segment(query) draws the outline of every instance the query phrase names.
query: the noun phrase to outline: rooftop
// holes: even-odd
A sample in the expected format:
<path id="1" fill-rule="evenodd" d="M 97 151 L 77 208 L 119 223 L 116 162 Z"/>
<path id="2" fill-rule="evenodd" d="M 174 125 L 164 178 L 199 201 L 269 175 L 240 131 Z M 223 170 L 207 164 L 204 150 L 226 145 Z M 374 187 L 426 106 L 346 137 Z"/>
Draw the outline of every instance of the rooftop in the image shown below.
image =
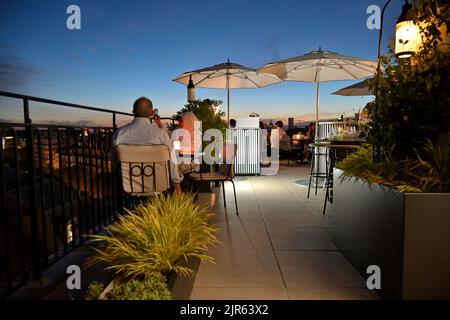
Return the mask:
<path id="1" fill-rule="evenodd" d="M 279 175 L 269 176 L 236 177 L 236 187 L 239 210 L 239 216 L 235 215 L 235 210 L 231 185 L 225 184 L 227 207 L 224 207 L 221 189 L 217 188 L 213 194 L 202 193 L 200 198 L 202 202 L 209 203 L 215 214 L 214 222 L 219 226 L 219 244 L 211 248 L 209 252 L 215 258 L 216 264 L 205 263 L 200 265 L 191 295 L 191 299 L 270 299 L 377 299 L 376 294 L 366 288 L 365 281 L 335 246 L 329 229 L 333 214 L 333 205 L 328 206 L 326 214 L 322 215 L 324 192 L 320 187 L 316 196 L 313 191 L 307 200 L 307 188 L 298 186 L 294 182 L 301 179 L 307 179 L 309 172 L 309 166 L 281 166 Z"/>

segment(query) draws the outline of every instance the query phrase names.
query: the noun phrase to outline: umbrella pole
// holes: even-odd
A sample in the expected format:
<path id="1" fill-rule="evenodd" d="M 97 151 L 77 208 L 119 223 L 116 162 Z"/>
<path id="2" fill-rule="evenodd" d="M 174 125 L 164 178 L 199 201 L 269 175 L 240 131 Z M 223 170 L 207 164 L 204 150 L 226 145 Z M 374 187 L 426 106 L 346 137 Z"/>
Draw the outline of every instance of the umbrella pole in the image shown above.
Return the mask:
<path id="1" fill-rule="evenodd" d="M 319 140 L 318 139 L 319 127 L 319 113 L 320 93 L 320 80 L 319 77 L 316 83 L 316 119 L 315 124 L 316 122 L 315 129 L 315 141 Z M 315 158 L 314 156 L 315 162 L 313 165 L 316 169 L 315 170 L 316 175 L 315 188 L 315 193 L 317 196 L 317 191 L 318 183 L 320 168 L 320 156 L 316 156 Z M 314 152 L 319 155 L 320 155 L 320 147 L 316 146 L 314 148 Z"/>
<path id="2" fill-rule="evenodd" d="M 230 96 L 229 79 L 229 74 L 227 73 L 226 85 L 227 89 L 227 127 L 230 128 Z"/>
<path id="3" fill-rule="evenodd" d="M 319 79 L 316 83 L 316 116 L 315 134 L 315 140 L 319 139 L 318 138 L 319 128 L 319 112 L 320 94 L 320 81 Z"/>

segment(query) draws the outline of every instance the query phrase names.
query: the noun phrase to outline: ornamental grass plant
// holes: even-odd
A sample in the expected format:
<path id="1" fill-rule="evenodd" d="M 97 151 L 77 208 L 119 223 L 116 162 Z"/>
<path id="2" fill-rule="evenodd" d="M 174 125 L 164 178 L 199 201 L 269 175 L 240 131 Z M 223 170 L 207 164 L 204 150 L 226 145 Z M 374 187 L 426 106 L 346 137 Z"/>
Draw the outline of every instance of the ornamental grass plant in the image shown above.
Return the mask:
<path id="1" fill-rule="evenodd" d="M 417 152 L 416 156 L 402 160 L 395 160 L 389 153 L 385 153 L 383 159 L 377 162 L 373 161 L 372 149 L 367 146 L 350 155 L 342 162 L 336 165 L 337 168 L 343 170 L 342 181 L 352 178 L 362 179 L 370 183 L 380 184 L 391 187 L 402 192 L 427 192 L 446 193 L 450 192 L 450 150 L 436 147 L 429 141 L 421 152 Z"/>
<path id="2" fill-rule="evenodd" d="M 106 235 L 92 235 L 96 245 L 94 248 L 95 252 L 87 261 L 88 266 L 98 263 L 105 264 L 109 270 L 114 271 L 114 278 L 123 281 L 131 279 L 144 279 L 158 273 L 168 276 L 170 272 L 186 276 L 192 275 L 194 271 L 184 265 L 189 258 L 197 258 L 201 261 L 213 262 L 213 258 L 206 254 L 208 246 L 217 242 L 215 235 L 217 228 L 209 223 L 211 216 L 206 207 L 195 204 L 194 194 L 181 194 L 161 195 L 145 201 L 133 209 L 129 210 L 114 223 L 106 229 Z"/>

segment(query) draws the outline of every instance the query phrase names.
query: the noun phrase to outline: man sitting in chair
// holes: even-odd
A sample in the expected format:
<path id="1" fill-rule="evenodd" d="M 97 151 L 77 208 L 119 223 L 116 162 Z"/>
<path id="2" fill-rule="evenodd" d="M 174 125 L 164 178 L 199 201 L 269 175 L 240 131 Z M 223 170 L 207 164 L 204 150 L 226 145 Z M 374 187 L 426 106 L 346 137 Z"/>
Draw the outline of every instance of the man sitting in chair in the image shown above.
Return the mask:
<path id="1" fill-rule="evenodd" d="M 181 193 L 180 183 L 183 179 L 183 175 L 179 173 L 176 161 L 176 156 L 174 151 L 172 142 L 166 131 L 154 125 L 150 122 L 150 118 L 153 114 L 153 106 L 152 101 L 145 97 L 141 97 L 134 102 L 133 107 L 134 120 L 116 131 L 113 137 L 113 146 L 121 145 L 159 145 L 163 144 L 168 146 L 172 161 L 170 161 L 170 168 L 172 187 L 176 193 Z"/>

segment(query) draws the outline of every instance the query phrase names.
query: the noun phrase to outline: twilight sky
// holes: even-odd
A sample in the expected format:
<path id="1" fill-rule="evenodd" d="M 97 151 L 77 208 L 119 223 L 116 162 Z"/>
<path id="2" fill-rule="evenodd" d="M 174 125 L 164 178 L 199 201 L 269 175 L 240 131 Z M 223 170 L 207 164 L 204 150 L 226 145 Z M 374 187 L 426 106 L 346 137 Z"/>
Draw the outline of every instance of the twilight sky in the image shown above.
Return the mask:
<path id="1" fill-rule="evenodd" d="M 119 0 L 38 0 L 1 0 L 0 5 L 0 90 L 7 91 L 125 111 L 130 111 L 132 103 L 139 96 L 148 96 L 160 110 L 160 115 L 171 115 L 181 108 L 186 100 L 186 87 L 171 81 L 183 72 L 224 62 L 228 59 L 233 62 L 256 68 L 275 60 L 300 55 L 319 48 L 357 57 L 376 59 L 378 31 L 366 28 L 367 6 L 374 4 L 383 6 L 386 1 L 372 0 L 326 0 L 310 1 L 288 0 L 230 0 L 226 1 L 162 0 Z M 314 110 L 315 83 L 285 82 L 261 89 L 233 90 L 231 97 L 231 117 L 237 117 L 256 112 L 265 118 L 284 119 L 290 116 L 303 120 L 312 118 Z M 356 81 L 324 82 L 321 87 L 321 116 L 325 118 L 339 114 L 351 115 L 366 104 L 371 98 L 334 96 L 329 93 Z M 387 50 L 388 38 L 394 34 L 395 22 L 404 1 L 394 1 L 386 11 L 383 44 L 383 52 Z M 32 116 L 56 120 L 67 116 L 86 120 L 93 119 L 94 115 L 55 112 L 55 108 L 33 105 Z M 76 3 L 81 9 L 81 30 L 66 29 L 67 7 Z M 8 99 L 0 99 L 0 120 L 19 113 L 17 104 Z M 197 88 L 197 98 L 227 99 L 225 90 Z"/>

